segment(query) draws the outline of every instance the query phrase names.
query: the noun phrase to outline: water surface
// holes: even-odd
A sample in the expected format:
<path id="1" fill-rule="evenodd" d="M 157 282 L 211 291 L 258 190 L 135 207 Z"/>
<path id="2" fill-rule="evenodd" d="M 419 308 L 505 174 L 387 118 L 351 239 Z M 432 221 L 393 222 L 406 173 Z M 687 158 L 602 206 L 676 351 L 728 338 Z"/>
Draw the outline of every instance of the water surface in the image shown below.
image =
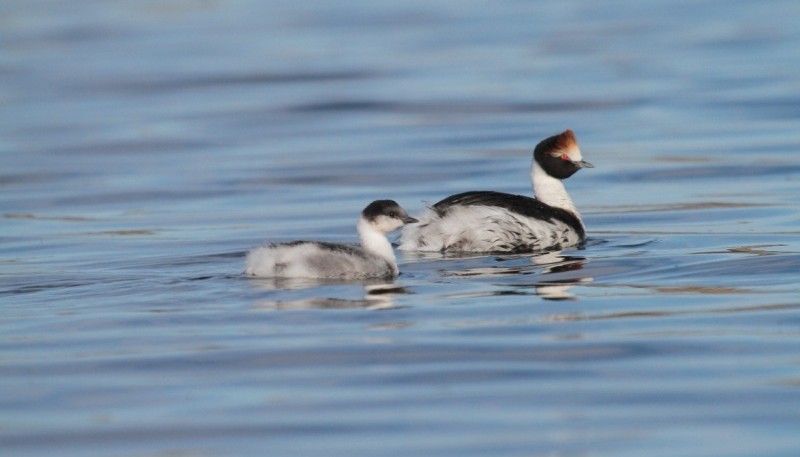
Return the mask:
<path id="1" fill-rule="evenodd" d="M 68 2 L 11 0 L 0 6 L 0 349 L 0 446 L 12 456 L 146 456 L 324 455 L 795 456 L 800 450 L 800 216 L 800 84 L 800 34 L 797 2 L 557 2 L 355 2 Z M 540 138 L 574 128 L 586 159 L 595 164 L 566 183 L 586 222 L 590 239 L 583 248 L 537 255 L 455 256 L 400 254 L 401 277 L 390 284 L 257 280 L 242 277 L 244 252 L 264 242 L 304 238 L 354 242 L 356 214 L 372 199 L 392 197 L 414 213 L 452 192 L 483 189 L 529 194 L 530 152 Z"/>

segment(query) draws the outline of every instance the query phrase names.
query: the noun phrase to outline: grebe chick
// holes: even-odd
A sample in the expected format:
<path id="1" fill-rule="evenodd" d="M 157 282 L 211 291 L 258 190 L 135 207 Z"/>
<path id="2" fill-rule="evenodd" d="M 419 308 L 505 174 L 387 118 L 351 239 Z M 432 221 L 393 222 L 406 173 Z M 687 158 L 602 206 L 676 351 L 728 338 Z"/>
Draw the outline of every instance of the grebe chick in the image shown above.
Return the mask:
<path id="1" fill-rule="evenodd" d="M 506 252 L 515 253 L 564 248 L 581 244 L 585 239 L 585 229 L 581 217 L 565 189 L 562 180 L 567 179 L 580 169 L 594 166 L 584 161 L 572 129 L 542 140 L 534 149 L 531 170 L 531 177 L 535 198 L 490 191 L 473 191 L 450 196 L 429 207 L 419 218 L 421 223 L 404 228 L 400 238 L 399 249 L 406 251 L 478 252 Z"/>
<path id="2" fill-rule="evenodd" d="M 386 236 L 390 232 L 417 220 L 409 216 L 405 210 L 392 200 L 378 200 L 369 204 L 362 212 L 357 225 L 361 246 L 315 241 L 295 241 L 284 243 L 271 244 L 254 249 L 247 254 L 245 274 L 253 276 L 280 278 L 319 278 L 342 279 L 395 278 L 399 273 L 392 246 Z"/>

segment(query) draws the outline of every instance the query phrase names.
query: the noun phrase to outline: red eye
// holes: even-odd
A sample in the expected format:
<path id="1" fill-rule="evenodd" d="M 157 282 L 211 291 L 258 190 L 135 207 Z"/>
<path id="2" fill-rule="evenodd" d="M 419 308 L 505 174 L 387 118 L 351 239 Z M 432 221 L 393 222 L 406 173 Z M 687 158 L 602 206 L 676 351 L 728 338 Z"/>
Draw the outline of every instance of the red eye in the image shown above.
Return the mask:
<path id="1" fill-rule="evenodd" d="M 564 153 L 560 156 L 561 159 L 566 160 L 570 160 L 570 158 L 568 154 Z"/>

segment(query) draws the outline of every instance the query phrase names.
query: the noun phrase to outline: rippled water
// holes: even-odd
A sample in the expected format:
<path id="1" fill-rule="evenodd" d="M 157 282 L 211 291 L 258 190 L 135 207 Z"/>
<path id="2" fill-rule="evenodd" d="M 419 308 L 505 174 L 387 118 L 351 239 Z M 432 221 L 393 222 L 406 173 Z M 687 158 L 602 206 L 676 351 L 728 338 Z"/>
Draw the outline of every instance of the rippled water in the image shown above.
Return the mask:
<path id="1" fill-rule="evenodd" d="M 800 452 L 800 74 L 800 8 L 796 1 L 590 2 L 282 2 L 214 1 L 70 2 L 7 0 L 0 5 L 0 445 L 4 455 L 119 456 L 347 455 L 794 456 Z M 530 150 L 540 139 L 567 128 L 576 130 L 585 158 L 597 166 L 571 177 L 567 186 L 585 218 L 590 238 L 584 249 L 531 256 L 400 255 L 401 277 L 392 284 L 253 280 L 241 276 L 245 251 L 263 242 L 304 238 L 354 242 L 355 216 L 373 198 L 393 198 L 414 212 L 450 193 L 479 188 L 529 194 Z"/>

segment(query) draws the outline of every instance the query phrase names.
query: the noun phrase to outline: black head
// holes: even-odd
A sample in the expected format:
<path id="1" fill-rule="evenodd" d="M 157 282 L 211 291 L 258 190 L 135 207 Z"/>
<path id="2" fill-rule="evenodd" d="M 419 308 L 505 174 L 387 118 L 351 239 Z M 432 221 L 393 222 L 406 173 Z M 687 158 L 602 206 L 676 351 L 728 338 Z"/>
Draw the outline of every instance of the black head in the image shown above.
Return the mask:
<path id="1" fill-rule="evenodd" d="M 409 216 L 407 213 L 399 204 L 392 200 L 376 200 L 369 204 L 362 212 L 362 217 L 372 223 L 377 222 L 379 217 L 383 216 L 385 218 L 394 219 L 402 223 L 399 225 L 410 223 L 418 222 L 417 220 Z"/>
<path id="2" fill-rule="evenodd" d="M 592 168 L 593 165 L 583 160 L 573 131 L 569 129 L 559 134 L 552 136 L 543 140 L 535 147 L 534 154 L 534 159 L 549 175 L 562 180 L 571 176 L 581 168 Z"/>

